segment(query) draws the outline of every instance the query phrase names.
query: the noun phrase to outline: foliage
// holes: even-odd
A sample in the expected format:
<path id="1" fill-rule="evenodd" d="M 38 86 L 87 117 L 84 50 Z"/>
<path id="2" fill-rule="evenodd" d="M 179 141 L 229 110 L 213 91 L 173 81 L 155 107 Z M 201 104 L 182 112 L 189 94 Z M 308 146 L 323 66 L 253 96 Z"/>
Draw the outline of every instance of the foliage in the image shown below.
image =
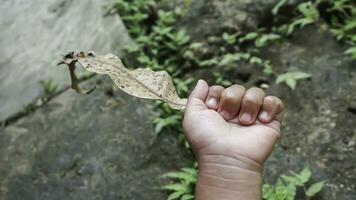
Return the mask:
<path id="1" fill-rule="evenodd" d="M 153 1 L 137 0 L 133 1 L 125 0 L 116 0 L 112 9 L 116 9 L 120 14 L 128 29 L 132 38 L 135 40 L 136 44 L 127 48 L 127 50 L 136 60 L 138 66 L 148 66 L 155 70 L 165 70 L 171 75 L 176 86 L 177 91 L 180 96 L 186 96 L 189 89 L 195 80 L 186 76 L 183 80 L 184 72 L 195 69 L 201 61 L 200 57 L 203 53 L 204 49 L 200 43 L 192 42 L 190 37 L 185 30 L 174 30 L 174 24 L 184 11 L 180 10 L 179 12 L 156 9 L 158 1 Z M 182 132 L 180 125 L 182 117 L 182 113 L 177 111 L 172 110 L 164 104 L 158 102 L 156 105 L 160 114 L 155 121 L 155 131 L 157 135 L 164 130 L 170 130 L 178 133 Z M 185 4 L 190 4 L 187 0 Z"/>
<path id="2" fill-rule="evenodd" d="M 57 86 L 53 81 L 53 80 L 48 79 L 50 80 L 42 80 L 38 82 L 42 85 L 43 91 L 45 95 L 45 96 L 49 96 L 53 94 L 57 91 Z"/>
<path id="3" fill-rule="evenodd" d="M 290 23 L 280 25 L 279 27 L 275 28 L 275 32 L 283 34 L 290 35 L 294 32 L 296 28 L 302 28 L 308 25 L 313 24 L 320 28 L 329 30 L 336 38 L 337 40 L 341 40 L 351 46 L 345 52 L 345 54 L 351 55 L 352 59 L 356 59 L 356 55 L 355 51 L 356 45 L 356 2 L 351 0 L 317 0 L 315 1 L 307 1 L 302 3 L 297 6 L 297 13 Z M 287 0 L 280 0 L 275 6 L 272 10 L 272 14 L 277 15 L 280 9 L 286 4 Z"/>
<path id="4" fill-rule="evenodd" d="M 182 117 L 181 115 L 170 115 L 172 116 L 162 117 L 164 118 L 160 117 L 156 118 L 154 122 L 155 124 L 155 133 L 157 134 L 161 132 L 164 127 L 166 127 L 173 126 L 173 127 L 177 126 L 181 123 Z"/>
<path id="5" fill-rule="evenodd" d="M 281 7 L 287 3 L 289 1 L 287 0 L 281 0 L 278 2 L 277 3 L 271 11 L 273 15 L 277 15 Z"/>
<path id="6" fill-rule="evenodd" d="M 161 189 L 167 190 L 171 192 L 167 200 L 175 200 L 173 199 L 187 200 L 194 199 L 194 191 L 195 185 L 197 181 L 198 172 L 195 164 L 192 168 L 182 168 L 181 170 L 167 173 L 162 176 L 164 178 L 169 179 L 175 183 L 164 185 Z"/>
<path id="7" fill-rule="evenodd" d="M 350 54 L 354 60 L 355 58 L 356 60 L 356 45 L 355 47 L 351 47 L 345 51 L 345 54 Z"/>
<path id="8" fill-rule="evenodd" d="M 263 199 L 268 200 L 295 200 L 298 189 L 304 191 L 304 195 L 309 198 L 314 196 L 321 191 L 324 186 L 324 182 L 323 181 L 311 183 L 310 179 L 312 175 L 312 173 L 309 167 L 305 167 L 302 171 L 298 173 L 291 171 L 289 175 L 281 175 L 278 179 L 276 185 L 272 185 L 267 183 L 263 185 Z M 161 187 L 165 190 L 170 191 L 170 195 L 168 198 L 168 200 L 180 199 L 181 200 L 194 198 L 193 194 L 196 181 L 197 181 L 197 169 L 196 163 L 193 168 L 183 168 L 178 171 L 174 171 L 163 175 L 163 179 L 164 178 L 168 179 L 174 182 Z"/>
<path id="9" fill-rule="evenodd" d="M 307 2 L 305 2 L 298 5 L 298 11 L 299 11 L 301 15 L 297 16 L 288 27 L 287 34 L 292 34 L 290 33 L 294 32 L 295 27 L 299 27 L 302 28 L 306 26 L 307 25 L 314 23 L 319 20 L 320 16 L 320 15 L 317 9 L 316 5 L 309 1 Z"/>
<path id="10" fill-rule="evenodd" d="M 156 1 L 154 0 L 136 0 L 132 1 L 126 0 L 115 0 L 111 6 L 109 7 L 108 12 L 111 13 L 119 12 L 129 32 L 132 36 L 136 37 L 141 34 L 146 32 L 148 27 L 145 25 L 145 21 L 147 20 L 149 16 L 148 13 L 150 13 L 150 9 L 152 9 L 156 3 Z"/>
<path id="11" fill-rule="evenodd" d="M 278 77 L 276 81 L 277 85 L 278 83 L 282 83 L 284 82 L 286 84 L 293 90 L 295 89 L 297 81 L 303 79 L 305 79 L 311 77 L 311 75 L 307 73 L 301 72 L 286 72 L 288 73 L 280 74 Z"/>
<path id="12" fill-rule="evenodd" d="M 312 173 L 309 167 L 305 167 L 300 173 L 290 172 L 290 175 L 281 175 L 277 182 L 275 186 L 268 184 L 263 184 L 263 199 L 268 200 L 293 200 L 296 198 L 296 194 L 298 189 L 302 189 L 304 191 L 304 195 L 308 198 L 315 196 L 319 192 L 321 191 L 325 183 L 322 181 L 310 184 L 310 180 Z"/>

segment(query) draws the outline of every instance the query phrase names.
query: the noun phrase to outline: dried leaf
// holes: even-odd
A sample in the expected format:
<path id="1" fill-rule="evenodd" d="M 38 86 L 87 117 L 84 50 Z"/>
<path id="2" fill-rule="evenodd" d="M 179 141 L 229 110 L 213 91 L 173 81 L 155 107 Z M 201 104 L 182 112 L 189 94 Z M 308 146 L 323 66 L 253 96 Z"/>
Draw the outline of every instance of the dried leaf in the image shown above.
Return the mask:
<path id="1" fill-rule="evenodd" d="M 120 59 L 114 55 L 110 54 L 102 56 L 96 55 L 92 52 L 86 53 L 82 52 L 75 54 L 72 52 L 67 54 L 59 64 L 67 64 L 70 71 L 72 83 L 72 88 L 76 90 L 77 92 L 86 94 L 94 90 L 84 91 L 78 86 L 78 80 L 74 73 L 75 62 L 78 62 L 82 67 L 88 71 L 100 74 L 107 74 L 120 89 L 129 94 L 136 97 L 148 99 L 157 99 L 165 101 L 171 108 L 179 110 L 184 110 L 187 100 L 179 97 L 176 91 L 171 78 L 166 71 L 161 71 L 155 72 L 148 68 L 139 68 L 134 70 L 130 70 L 124 67 L 124 66 Z"/>

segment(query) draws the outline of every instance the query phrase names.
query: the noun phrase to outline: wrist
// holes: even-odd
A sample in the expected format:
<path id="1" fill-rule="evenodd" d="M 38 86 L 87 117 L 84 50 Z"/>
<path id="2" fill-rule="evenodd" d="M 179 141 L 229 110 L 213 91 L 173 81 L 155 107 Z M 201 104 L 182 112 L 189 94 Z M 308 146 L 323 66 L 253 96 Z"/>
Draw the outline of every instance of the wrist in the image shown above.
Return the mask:
<path id="1" fill-rule="evenodd" d="M 219 155 L 211 155 L 207 156 L 201 156 L 198 161 L 199 167 L 199 172 L 198 181 L 196 189 L 196 200 L 222 200 L 239 199 L 260 200 L 262 196 L 261 192 L 262 184 L 261 172 L 262 166 L 248 159 L 234 156 L 234 157 Z"/>

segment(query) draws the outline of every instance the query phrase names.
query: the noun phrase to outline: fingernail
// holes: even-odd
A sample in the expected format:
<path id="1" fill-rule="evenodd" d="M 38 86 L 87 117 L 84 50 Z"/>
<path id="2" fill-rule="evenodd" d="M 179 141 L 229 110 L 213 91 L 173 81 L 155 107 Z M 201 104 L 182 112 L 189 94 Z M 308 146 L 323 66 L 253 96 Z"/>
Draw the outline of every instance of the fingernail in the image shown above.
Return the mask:
<path id="1" fill-rule="evenodd" d="M 199 79 L 196 85 L 196 87 L 202 85 L 204 81 L 200 79 L 200 81 Z"/>
<path id="2" fill-rule="evenodd" d="M 230 119 L 230 114 L 226 111 L 221 111 L 220 114 L 224 119 Z"/>
<path id="3" fill-rule="evenodd" d="M 253 119 L 252 118 L 251 114 L 247 113 L 246 113 L 242 114 L 242 115 L 240 119 L 240 120 L 245 122 L 249 122 Z"/>
<path id="4" fill-rule="evenodd" d="M 265 111 L 263 111 L 260 115 L 261 120 L 268 121 L 269 119 L 268 113 Z"/>
<path id="5" fill-rule="evenodd" d="M 208 98 L 207 105 L 211 108 L 216 108 L 217 106 L 217 100 L 214 98 L 210 98 L 209 100 Z"/>

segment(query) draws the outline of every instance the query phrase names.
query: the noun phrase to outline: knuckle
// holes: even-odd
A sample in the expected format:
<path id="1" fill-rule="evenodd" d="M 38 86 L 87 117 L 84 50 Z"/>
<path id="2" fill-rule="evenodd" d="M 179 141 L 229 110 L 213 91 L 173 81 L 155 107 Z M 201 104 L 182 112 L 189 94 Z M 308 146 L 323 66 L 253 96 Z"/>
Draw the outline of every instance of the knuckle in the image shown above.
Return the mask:
<path id="1" fill-rule="evenodd" d="M 266 97 L 267 101 L 271 102 L 273 104 L 280 105 L 278 106 L 283 106 L 283 103 L 280 98 L 273 96 L 268 96 Z"/>
<path id="2" fill-rule="evenodd" d="M 223 88 L 225 87 L 218 85 L 214 85 L 209 88 L 211 88 L 217 90 L 225 89 Z"/>
<path id="3" fill-rule="evenodd" d="M 223 99 L 229 101 L 233 100 L 235 97 L 234 93 L 229 90 L 228 91 L 227 89 L 223 91 L 222 96 Z"/>
<path id="4" fill-rule="evenodd" d="M 259 94 L 263 94 L 264 96 L 265 93 L 263 89 L 256 87 L 251 87 L 249 90 L 252 92 Z"/>
<path id="5" fill-rule="evenodd" d="M 245 92 L 245 88 L 243 86 L 235 84 L 236 85 L 233 85 L 229 87 L 224 90 L 222 96 L 223 96 L 228 99 L 234 99 L 241 98 Z"/>
<path id="6" fill-rule="evenodd" d="M 281 99 L 277 97 L 273 96 L 269 96 L 265 98 L 267 99 L 266 103 L 270 105 L 275 106 L 279 109 L 277 110 L 281 110 L 281 112 L 284 108 L 284 105 Z"/>
<path id="7" fill-rule="evenodd" d="M 259 99 L 254 97 L 255 96 L 250 95 L 246 95 L 244 98 L 243 102 L 245 103 L 243 104 L 251 105 L 260 104 L 260 103 Z"/>
<path id="8" fill-rule="evenodd" d="M 210 88 L 210 92 L 215 93 L 216 93 L 220 92 L 224 90 L 224 87 L 217 85 L 212 86 Z"/>
<path id="9" fill-rule="evenodd" d="M 244 86 L 236 84 L 233 85 L 228 88 L 229 89 L 236 91 L 245 91 L 246 89 Z"/>

